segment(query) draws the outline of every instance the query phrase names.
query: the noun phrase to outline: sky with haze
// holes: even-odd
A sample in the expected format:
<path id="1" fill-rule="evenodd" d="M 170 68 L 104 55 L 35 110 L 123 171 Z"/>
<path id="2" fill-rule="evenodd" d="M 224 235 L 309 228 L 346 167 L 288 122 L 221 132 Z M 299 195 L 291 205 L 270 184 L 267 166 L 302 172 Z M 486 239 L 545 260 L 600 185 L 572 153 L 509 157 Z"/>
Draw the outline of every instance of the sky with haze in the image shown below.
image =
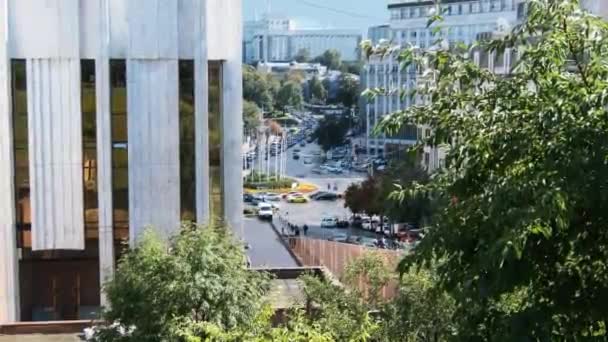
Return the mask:
<path id="1" fill-rule="evenodd" d="M 387 0 L 271 0 L 271 11 L 274 17 L 288 17 L 296 20 L 296 23 L 299 28 L 319 27 L 324 28 L 346 28 L 357 29 L 363 32 L 370 26 L 380 24 L 387 22 L 389 15 L 387 8 Z M 260 17 L 267 11 L 268 4 L 268 0 L 243 0 L 244 6 L 244 16 L 247 21 L 255 18 L 256 14 Z"/>

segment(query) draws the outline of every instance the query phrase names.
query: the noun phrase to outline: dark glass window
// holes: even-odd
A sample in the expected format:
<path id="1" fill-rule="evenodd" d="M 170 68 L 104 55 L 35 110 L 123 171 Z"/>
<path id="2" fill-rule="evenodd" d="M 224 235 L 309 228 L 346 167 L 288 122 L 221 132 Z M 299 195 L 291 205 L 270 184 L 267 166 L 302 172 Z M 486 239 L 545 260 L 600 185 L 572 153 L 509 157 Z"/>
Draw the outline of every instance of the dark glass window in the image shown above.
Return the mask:
<path id="1" fill-rule="evenodd" d="M 196 190 L 195 167 L 195 89 L 194 70 L 195 68 L 193 60 L 181 60 L 179 63 L 179 110 L 180 140 L 180 194 L 181 216 L 181 221 L 196 221 Z"/>
<path id="2" fill-rule="evenodd" d="M 12 99 L 13 123 L 14 165 L 15 202 L 17 231 L 18 242 L 17 246 L 21 248 L 31 245 L 31 212 L 30 203 L 29 164 L 28 114 L 27 103 L 27 87 L 26 64 L 26 60 L 13 60 L 11 64 L 12 70 Z"/>
<path id="3" fill-rule="evenodd" d="M 110 96 L 112 132 L 112 158 L 113 214 L 114 239 L 119 242 L 129 240 L 129 213 L 128 144 L 127 105 L 126 65 L 125 60 L 110 60 L 110 81 L 111 85 Z M 120 254 L 120 248 L 116 251 Z"/>
<path id="4" fill-rule="evenodd" d="M 220 62 L 209 62 L 209 121 L 208 125 L 209 129 L 209 152 L 210 174 L 210 210 L 212 219 L 223 219 L 223 206 L 222 157 L 222 108 L 221 104 L 222 86 L 222 68 Z"/>
<path id="5" fill-rule="evenodd" d="M 86 237 L 98 239 L 98 195 L 97 172 L 97 144 L 96 133 L 97 129 L 96 118 L 96 98 L 95 75 L 95 60 L 81 60 L 81 98 L 82 120 L 83 167 L 84 207 Z"/>

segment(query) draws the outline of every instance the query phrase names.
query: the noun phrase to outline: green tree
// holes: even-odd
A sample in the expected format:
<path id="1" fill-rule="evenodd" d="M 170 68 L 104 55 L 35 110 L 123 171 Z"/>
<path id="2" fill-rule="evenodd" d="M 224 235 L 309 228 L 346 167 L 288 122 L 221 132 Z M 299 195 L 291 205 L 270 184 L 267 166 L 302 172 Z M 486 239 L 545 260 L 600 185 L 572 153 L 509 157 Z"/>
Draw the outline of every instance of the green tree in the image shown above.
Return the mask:
<path id="1" fill-rule="evenodd" d="M 386 198 L 381 198 L 381 186 L 379 174 L 374 176 L 370 176 L 361 183 L 354 183 L 349 186 L 344 194 L 345 200 L 344 206 L 350 209 L 353 213 L 358 214 L 376 215 L 383 214 L 384 210 L 384 203 Z"/>
<path id="2" fill-rule="evenodd" d="M 326 67 L 331 70 L 339 70 L 342 64 L 340 51 L 333 49 L 329 49 L 319 56 L 314 59 L 314 62 L 320 63 Z"/>
<path id="3" fill-rule="evenodd" d="M 382 322 L 381 329 L 378 333 L 378 341 L 430 341 L 434 342 L 449 341 L 456 335 L 455 312 L 455 301 L 447 292 L 439 287 L 439 280 L 434 268 L 424 268 L 412 267 L 404 272 L 399 278 L 398 292 L 395 298 L 382 307 L 378 318 Z"/>
<path id="4" fill-rule="evenodd" d="M 311 57 L 309 49 L 303 48 L 301 49 L 299 49 L 294 57 L 295 61 L 299 63 L 307 63 L 311 61 Z"/>
<path id="5" fill-rule="evenodd" d="M 301 107 L 303 101 L 302 88 L 300 84 L 295 82 L 288 81 L 283 84 L 283 86 L 279 89 L 276 100 L 278 108 L 280 108 L 284 113 L 288 107 L 293 107 L 297 108 Z"/>
<path id="6" fill-rule="evenodd" d="M 244 100 L 255 103 L 258 107 L 263 109 L 266 111 L 273 111 L 276 94 L 279 86 L 277 81 L 273 79 L 271 75 L 262 73 L 258 71 L 253 67 L 248 65 L 243 65 L 243 96 Z"/>
<path id="7" fill-rule="evenodd" d="M 309 82 L 309 88 L 311 96 L 311 102 L 315 103 L 319 103 L 322 104 L 326 102 L 327 98 L 327 91 L 318 77 L 314 76 L 313 77 Z"/>
<path id="8" fill-rule="evenodd" d="M 261 123 L 262 112 L 260 108 L 253 102 L 245 100 L 243 103 L 243 113 L 244 127 L 245 131 L 251 131 L 256 129 Z"/>
<path id="9" fill-rule="evenodd" d="M 136 327 L 128 341 L 158 341 L 175 340 L 173 334 L 176 320 L 190 320 L 194 322 L 208 322 L 230 330 L 239 325 L 245 326 L 252 321 L 262 307 L 262 297 L 268 289 L 268 276 L 262 273 L 252 272 L 246 268 L 244 250 L 223 227 L 196 227 L 192 225 L 184 225 L 179 234 L 166 242 L 151 231 L 145 232 L 137 246 L 123 256 L 111 281 L 103 286 L 109 301 L 109 309 L 103 314 L 106 322 L 120 321 L 126 327 L 132 326 Z"/>
<path id="10" fill-rule="evenodd" d="M 529 0 L 528 19 L 504 38 L 490 41 L 479 48 L 485 57 L 491 50 L 499 56 L 509 47 L 515 50 L 513 71 L 508 78 L 492 73 L 475 64 L 469 50 L 459 46 L 425 51 L 414 49 L 402 50 L 399 58 L 402 65 L 415 64 L 422 74 L 417 95 L 430 99 L 428 103 L 414 106 L 385 118 L 379 129 L 392 134 L 404 124 L 429 125 L 434 132 L 424 143 L 447 150 L 446 167 L 419 191 L 429 193 L 445 202 L 415 253 L 403 266 L 412 261 L 424 263 L 438 256 L 445 261 L 438 269 L 439 281 L 457 302 L 458 336 L 461 340 L 606 340 L 608 305 L 597 305 L 606 301 L 608 290 L 608 230 L 604 229 L 608 218 L 606 189 L 608 182 L 608 129 L 606 120 L 608 99 L 608 23 L 580 10 L 578 1 L 570 0 Z M 364 50 L 373 51 L 371 44 L 365 43 Z"/>
<path id="11" fill-rule="evenodd" d="M 351 126 L 350 118 L 346 116 L 327 116 L 320 121 L 318 126 L 313 135 L 318 141 L 318 143 L 325 152 L 329 151 L 332 148 L 344 145 L 346 142 L 346 136 Z"/>
<path id="12" fill-rule="evenodd" d="M 349 108 L 353 107 L 357 105 L 359 100 L 359 96 L 361 93 L 359 80 L 355 77 L 351 75 L 347 74 L 342 74 L 339 79 L 339 88 L 337 96 L 337 101 L 341 103 L 345 106 Z"/>

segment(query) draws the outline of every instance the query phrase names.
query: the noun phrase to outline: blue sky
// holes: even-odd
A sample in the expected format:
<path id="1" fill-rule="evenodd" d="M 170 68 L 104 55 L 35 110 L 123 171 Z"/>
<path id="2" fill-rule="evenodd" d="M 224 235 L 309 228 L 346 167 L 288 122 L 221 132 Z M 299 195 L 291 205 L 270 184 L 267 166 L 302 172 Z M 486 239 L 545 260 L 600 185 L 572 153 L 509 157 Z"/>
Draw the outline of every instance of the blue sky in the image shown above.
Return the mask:
<path id="1" fill-rule="evenodd" d="M 274 15 L 290 17 L 295 19 L 299 27 L 314 27 L 318 26 L 328 28 L 351 28 L 366 31 L 369 26 L 386 22 L 389 16 L 386 6 L 388 0 L 271 0 L 271 8 Z M 261 16 L 266 11 L 268 0 L 243 0 L 244 4 L 244 13 L 245 19 L 253 19 L 257 10 L 257 14 Z M 345 13 L 340 13 L 332 9 L 335 9 Z"/>

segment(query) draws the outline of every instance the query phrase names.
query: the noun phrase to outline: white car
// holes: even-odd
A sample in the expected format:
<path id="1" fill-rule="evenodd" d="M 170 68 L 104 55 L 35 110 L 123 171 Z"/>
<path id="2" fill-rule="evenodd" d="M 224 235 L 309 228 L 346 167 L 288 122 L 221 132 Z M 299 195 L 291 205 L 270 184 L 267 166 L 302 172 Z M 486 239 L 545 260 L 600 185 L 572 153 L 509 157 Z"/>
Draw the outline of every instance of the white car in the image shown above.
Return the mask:
<path id="1" fill-rule="evenodd" d="M 264 198 L 265 201 L 279 201 L 281 200 L 281 196 L 277 194 L 273 193 L 269 193 L 265 195 Z"/>
<path id="2" fill-rule="evenodd" d="M 266 219 L 272 220 L 274 212 L 273 207 L 271 204 L 265 203 L 259 203 L 258 206 L 258 218 L 263 220 Z"/>
<path id="3" fill-rule="evenodd" d="M 361 225 L 362 229 L 370 231 L 371 229 L 372 231 L 372 223 L 371 219 L 367 216 L 365 216 L 361 218 Z"/>
<path id="4" fill-rule="evenodd" d="M 321 222 L 321 228 L 332 228 L 336 227 L 338 222 L 337 218 L 323 218 Z"/>

